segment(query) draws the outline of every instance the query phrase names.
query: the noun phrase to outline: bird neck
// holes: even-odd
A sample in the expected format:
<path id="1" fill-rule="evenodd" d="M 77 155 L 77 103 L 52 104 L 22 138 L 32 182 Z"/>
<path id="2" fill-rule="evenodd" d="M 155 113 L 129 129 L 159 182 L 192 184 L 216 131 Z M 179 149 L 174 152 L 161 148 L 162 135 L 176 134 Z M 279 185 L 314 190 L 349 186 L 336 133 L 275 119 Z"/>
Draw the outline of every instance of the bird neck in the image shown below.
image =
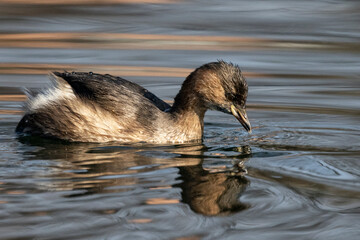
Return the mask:
<path id="1" fill-rule="evenodd" d="M 204 116 L 207 109 L 204 102 L 198 95 L 194 90 L 194 88 L 190 86 L 185 82 L 180 91 L 175 98 L 173 106 L 171 109 L 171 113 L 173 114 L 176 125 L 179 130 L 190 138 L 195 139 L 201 139 L 202 137 L 204 125 Z"/>

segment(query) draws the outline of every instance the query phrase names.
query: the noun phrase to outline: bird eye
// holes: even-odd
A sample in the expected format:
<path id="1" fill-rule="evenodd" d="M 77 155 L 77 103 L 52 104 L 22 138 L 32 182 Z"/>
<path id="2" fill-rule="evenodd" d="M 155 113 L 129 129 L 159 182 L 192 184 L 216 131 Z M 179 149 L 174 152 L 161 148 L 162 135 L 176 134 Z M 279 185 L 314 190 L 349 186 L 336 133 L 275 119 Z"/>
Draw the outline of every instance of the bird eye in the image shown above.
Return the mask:
<path id="1" fill-rule="evenodd" d="M 236 96 L 234 94 L 230 93 L 225 93 L 225 97 L 231 101 L 235 100 L 236 98 Z"/>

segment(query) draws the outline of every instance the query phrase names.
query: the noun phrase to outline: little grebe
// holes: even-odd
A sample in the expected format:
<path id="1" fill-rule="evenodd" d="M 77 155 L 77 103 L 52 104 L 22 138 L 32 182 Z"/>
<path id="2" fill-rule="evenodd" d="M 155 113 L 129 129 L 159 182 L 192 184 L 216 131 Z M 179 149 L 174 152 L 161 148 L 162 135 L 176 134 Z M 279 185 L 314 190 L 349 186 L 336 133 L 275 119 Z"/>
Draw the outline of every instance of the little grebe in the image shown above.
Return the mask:
<path id="1" fill-rule="evenodd" d="M 26 136 L 30 135 L 54 138 L 75 142 L 106 142 L 110 141 L 129 142 L 180 143 L 202 139 L 204 124 L 203 119 L 207 109 L 213 109 L 234 115 L 248 132 L 252 130 L 245 109 L 245 105 L 247 97 L 248 85 L 238 66 L 221 61 L 206 64 L 198 68 L 187 77 L 175 99 L 172 107 L 141 86 L 118 77 L 89 73 L 78 72 L 68 73 L 52 72 L 51 77 L 55 85 L 35 96 L 29 95 L 29 99 L 26 105 L 26 112 L 16 128 L 16 132 Z"/>

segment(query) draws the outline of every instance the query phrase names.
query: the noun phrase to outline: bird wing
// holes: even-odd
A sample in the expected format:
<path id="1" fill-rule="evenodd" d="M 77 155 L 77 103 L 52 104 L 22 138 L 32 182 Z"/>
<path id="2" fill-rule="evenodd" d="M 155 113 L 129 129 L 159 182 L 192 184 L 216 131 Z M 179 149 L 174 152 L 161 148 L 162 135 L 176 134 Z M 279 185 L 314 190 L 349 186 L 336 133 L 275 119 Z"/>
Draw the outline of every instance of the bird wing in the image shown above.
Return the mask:
<path id="1" fill-rule="evenodd" d="M 109 111 L 119 114 L 123 114 L 124 108 L 142 104 L 141 108 L 151 107 L 155 107 L 162 111 L 169 109 L 170 105 L 166 103 L 144 88 L 135 83 L 126 80 L 119 77 L 115 77 L 108 74 L 104 75 L 92 73 L 72 72 L 74 73 L 64 72 L 52 72 L 60 86 L 66 84 L 66 83 L 70 85 L 75 95 L 85 100 L 90 101 L 101 106 L 103 108 Z"/>

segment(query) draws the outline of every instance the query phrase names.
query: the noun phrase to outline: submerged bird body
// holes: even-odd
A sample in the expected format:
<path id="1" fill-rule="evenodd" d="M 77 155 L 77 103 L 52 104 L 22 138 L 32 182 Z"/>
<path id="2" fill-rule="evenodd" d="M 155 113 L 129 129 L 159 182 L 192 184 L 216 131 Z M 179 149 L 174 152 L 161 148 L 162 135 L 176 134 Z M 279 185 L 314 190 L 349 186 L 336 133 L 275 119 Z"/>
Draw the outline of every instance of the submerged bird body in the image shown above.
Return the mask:
<path id="1" fill-rule="evenodd" d="M 124 142 L 180 143 L 198 140 L 202 140 L 205 113 L 207 109 L 214 109 L 233 114 L 249 132 L 250 125 L 246 115 L 245 108 L 247 93 L 247 84 L 238 66 L 221 61 L 203 65 L 190 74 L 184 82 L 180 91 L 176 97 L 172 107 L 145 89 L 138 85 L 118 77 L 89 73 L 63 73 L 55 72 L 51 74 L 54 85 L 35 96 L 30 95 L 26 107 L 26 112 L 15 130 L 22 135 L 32 135 L 60 139 L 75 142 L 107 142 L 111 141 Z"/>

